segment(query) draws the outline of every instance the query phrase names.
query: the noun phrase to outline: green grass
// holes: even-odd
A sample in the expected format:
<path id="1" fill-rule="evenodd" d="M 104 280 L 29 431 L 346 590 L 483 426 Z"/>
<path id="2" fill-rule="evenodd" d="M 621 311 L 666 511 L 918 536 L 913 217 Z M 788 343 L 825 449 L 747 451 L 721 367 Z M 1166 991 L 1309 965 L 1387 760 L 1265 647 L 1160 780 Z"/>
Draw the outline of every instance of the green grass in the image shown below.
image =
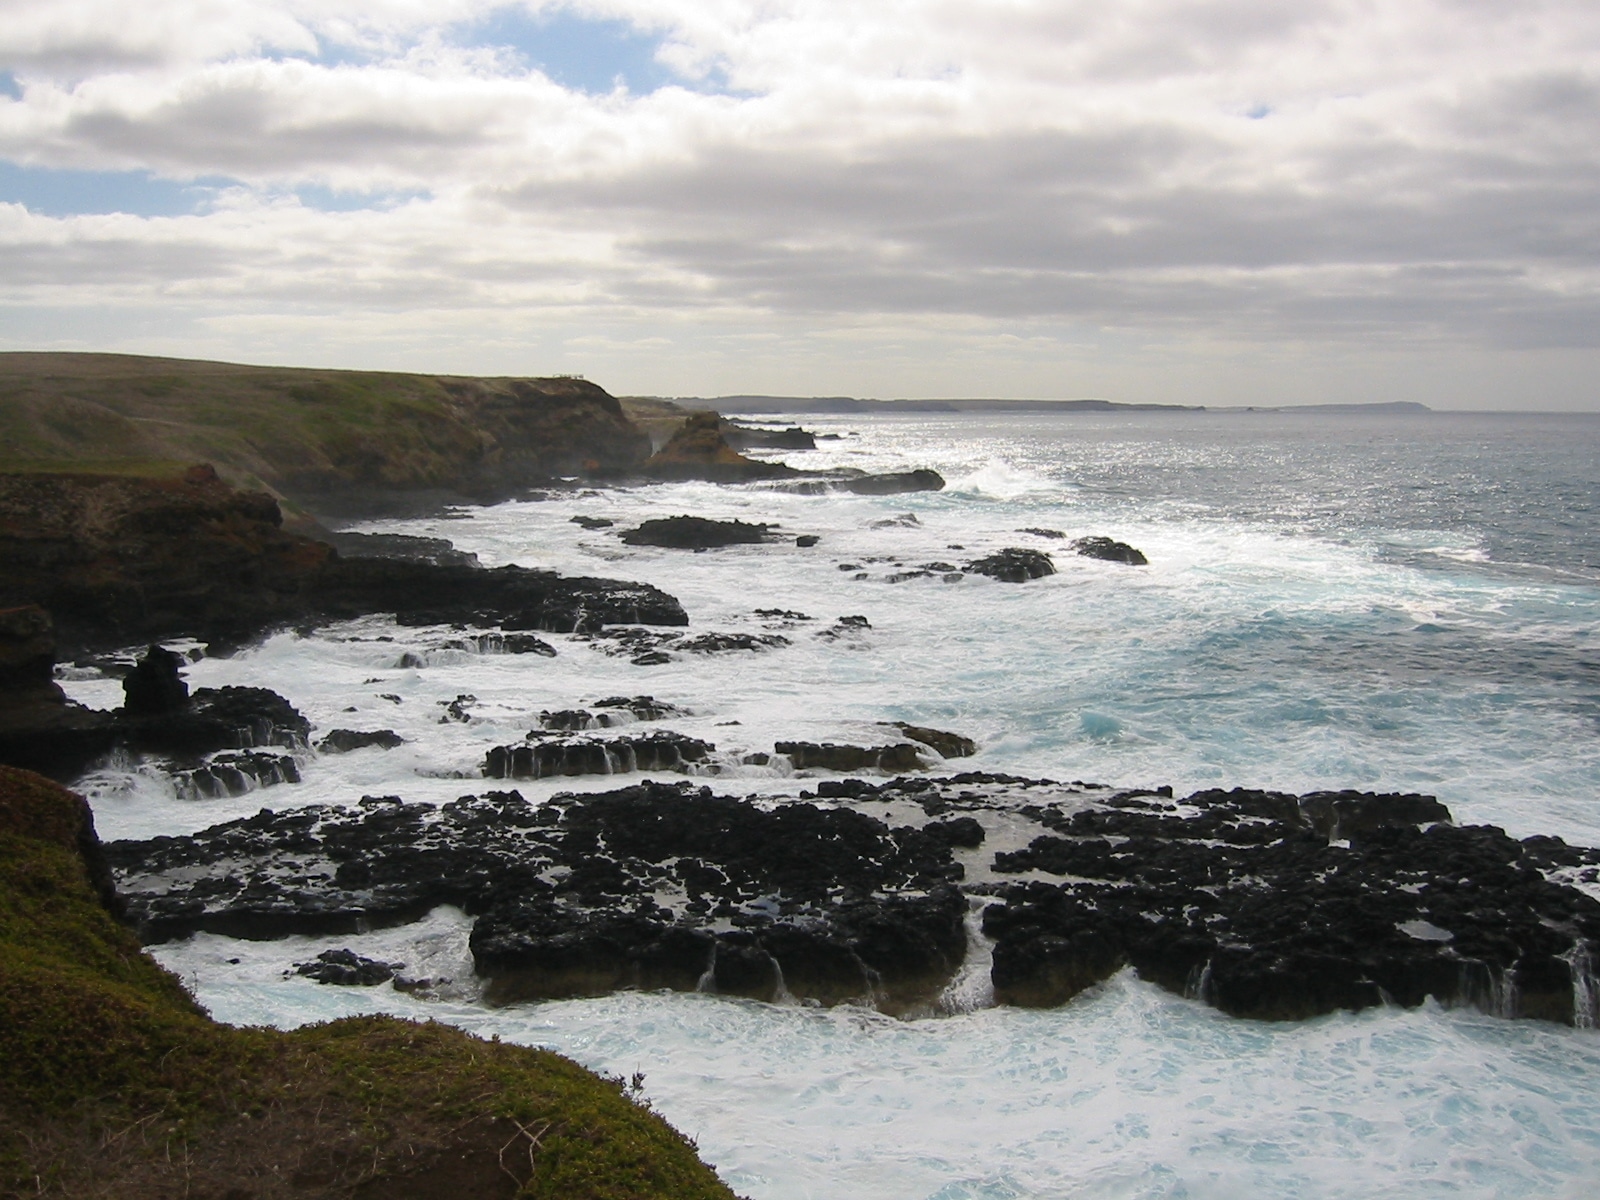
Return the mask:
<path id="1" fill-rule="evenodd" d="M 598 388 L 559 379 L 519 381 L 373 372 L 264 367 L 113 355 L 0 353 L 0 470 L 42 469 L 41 465 L 210 461 L 226 481 L 240 487 L 256 481 L 287 497 L 346 487 L 401 489 L 453 487 L 471 480 L 485 458 L 510 454 L 559 459 L 563 422 L 558 414 L 549 430 L 501 419 L 517 406 L 511 388 L 527 385 L 538 395 L 563 398 L 578 424 L 590 432 L 631 428 L 619 418 L 602 416 L 595 404 Z"/>
<path id="2" fill-rule="evenodd" d="M 633 1097 L 621 1081 L 604 1079 L 551 1052 L 478 1039 L 450 1027 L 379 1017 L 357 1018 L 285 1032 L 220 1026 L 206 1017 L 175 978 L 155 964 L 98 901 L 77 846 L 85 808 L 75 796 L 37 775 L 0 767 L 0 1109 L 0 1196 L 59 1195 L 144 1200 L 166 1195 L 331 1196 L 432 1197 L 427 1174 L 475 1169 L 504 1196 L 573 1200 L 640 1200 L 647 1197 L 732 1200 L 732 1194 L 698 1159 L 691 1143 Z"/>

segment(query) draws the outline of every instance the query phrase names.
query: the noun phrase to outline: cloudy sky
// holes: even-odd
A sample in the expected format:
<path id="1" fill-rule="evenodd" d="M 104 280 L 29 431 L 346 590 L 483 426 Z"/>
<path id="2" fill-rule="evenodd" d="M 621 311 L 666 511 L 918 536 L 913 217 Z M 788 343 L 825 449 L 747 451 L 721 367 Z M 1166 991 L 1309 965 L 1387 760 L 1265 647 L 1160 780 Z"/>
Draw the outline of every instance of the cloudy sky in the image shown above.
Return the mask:
<path id="1" fill-rule="evenodd" d="M 105 349 L 280 363 L 491 373 L 582 373 L 618 392 L 1075 397 L 1208 404 L 1412 399 L 1447 408 L 1600 409 L 1600 2 L 1587 0 L 598 0 L 0 0 L 0 349 Z"/>

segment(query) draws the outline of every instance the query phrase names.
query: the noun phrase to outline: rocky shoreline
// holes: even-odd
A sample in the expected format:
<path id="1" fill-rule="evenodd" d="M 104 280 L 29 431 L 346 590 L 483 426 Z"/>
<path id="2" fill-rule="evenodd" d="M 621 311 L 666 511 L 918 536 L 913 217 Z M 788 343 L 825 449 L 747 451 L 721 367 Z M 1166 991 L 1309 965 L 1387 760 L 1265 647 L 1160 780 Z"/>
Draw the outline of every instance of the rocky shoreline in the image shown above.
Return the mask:
<path id="1" fill-rule="evenodd" d="M 795 799 L 723 796 L 695 783 L 651 783 L 530 803 L 517 791 L 477 792 L 441 806 L 368 796 L 355 806 L 267 811 L 187 836 L 112 843 L 105 849 L 134 923 L 146 941 L 170 941 L 202 930 L 256 939 L 348 932 L 411 921 L 446 903 L 473 915 L 472 960 L 489 1003 L 601 994 L 621 988 L 709 991 L 776 1002 L 854 1003 L 905 1016 L 948 1011 L 958 977 L 1004 1004 L 1055 1007 L 1122 969 L 1236 1016 L 1281 1020 L 1385 1004 L 1415 1007 L 1430 996 L 1442 1004 L 1593 1027 L 1599 995 L 1592 948 L 1600 946 L 1600 852 L 1549 838 L 1512 839 L 1494 826 L 1457 827 L 1437 800 L 1419 795 L 1205 791 L 1177 800 L 1168 790 L 1130 791 L 982 773 L 935 777 L 824 779 Z"/>
<path id="2" fill-rule="evenodd" d="M 1124 791 L 986 773 L 945 774 L 978 747 L 960 734 L 896 722 L 862 745 L 785 737 L 733 752 L 670 727 L 680 708 L 627 694 L 542 714 L 523 739 L 489 747 L 478 770 L 508 785 L 435 805 L 370 795 L 353 804 L 278 809 L 185 836 L 113 843 L 106 849 L 130 916 L 147 942 L 211 932 L 266 939 L 407 923 L 446 903 L 471 914 L 473 970 L 489 1003 L 661 987 L 828 1005 L 854 1002 L 905 1016 L 951 1010 L 957 993 L 1033 1008 L 1060 1005 L 1122 969 L 1236 1016 L 1292 1020 L 1343 1009 L 1437 1002 L 1591 1027 L 1600 1001 L 1600 852 L 1541 837 L 1516 841 L 1494 827 L 1459 827 L 1432 797 L 1338 793 Z M 440 539 L 334 535 L 335 545 L 287 526 L 273 496 L 233 489 L 207 466 L 172 474 L 0 473 L 0 760 L 69 778 L 112 750 L 160 757 L 178 795 L 200 798 L 295 784 L 313 732 L 288 699 L 258 688 L 187 689 L 178 656 L 153 644 L 126 676 L 124 706 L 105 713 L 70 704 L 51 675 L 55 659 L 184 635 L 222 654 L 269 631 L 389 613 L 399 625 L 454 628 L 452 645 L 552 657 L 539 632 L 567 635 L 643 668 L 693 656 L 782 651 L 812 617 L 778 608 L 757 610 L 765 631 L 695 630 L 678 599 L 650 585 L 513 567 L 484 569 Z M 815 446 L 805 430 L 750 430 L 708 413 L 689 416 L 647 459 L 638 448 L 587 471 L 592 478 L 697 479 L 878 496 L 943 488 L 934 471 L 816 474 L 739 453 Z M 695 552 L 790 541 L 808 550 L 821 540 L 764 523 L 675 515 L 628 527 L 583 513 L 571 520 L 618 545 Z M 835 565 L 859 580 L 883 562 L 883 582 L 974 577 L 1023 586 L 1058 572 L 1045 549 L 1005 544 L 949 562 L 877 557 Z M 531 803 L 509 784 L 555 777 L 646 774 L 678 777 Z M 1145 554 L 1120 540 L 1031 527 L 1016 532 L 1122 568 L 1147 566 Z M 712 791 L 752 766 L 806 783 L 799 796 L 738 796 Z M 391 729 L 338 728 L 320 737 L 320 754 L 395 748 L 404 740 Z M 317 978 L 369 983 L 391 976 L 353 953 L 308 969 Z M 812 633 L 850 641 L 871 625 L 859 614 Z M 577 386 L 563 389 L 625 426 L 622 410 Z M 439 720 L 470 721 L 473 697 L 461 694 Z M 873 523 L 914 530 L 914 512 Z M 408 651 L 398 668 L 427 665 Z"/>

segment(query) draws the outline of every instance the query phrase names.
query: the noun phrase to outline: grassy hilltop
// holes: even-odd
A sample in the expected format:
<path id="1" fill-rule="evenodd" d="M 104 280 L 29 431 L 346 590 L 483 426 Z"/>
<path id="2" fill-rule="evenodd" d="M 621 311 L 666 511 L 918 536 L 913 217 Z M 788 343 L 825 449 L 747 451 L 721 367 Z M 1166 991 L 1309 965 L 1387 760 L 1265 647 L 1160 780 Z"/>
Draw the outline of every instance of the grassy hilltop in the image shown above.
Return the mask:
<path id="1" fill-rule="evenodd" d="M 0 1198 L 46 1195 L 144 1200 L 182 1196 L 198 1200 L 408 1200 L 561 1198 L 565 1200 L 735 1200 L 731 1192 L 697 1158 L 692 1144 L 613 1083 L 553 1053 L 475 1038 L 446 1026 L 377 1018 L 351 1019 L 289 1032 L 223 1027 L 206 1017 L 176 979 L 153 962 L 107 908 L 110 875 L 100 867 L 87 807 L 80 798 L 35 774 L 0 766 L 0 1114 Z"/>
<path id="2" fill-rule="evenodd" d="M 109 354 L 0 352 L 0 470 L 168 471 L 173 463 L 210 462 L 230 484 L 268 490 L 298 502 L 362 503 L 374 493 L 430 490 L 480 496 L 587 470 L 624 471 L 638 467 L 651 452 L 649 437 L 629 420 L 616 399 L 594 384 L 578 378 L 487 378 L 271 367 Z"/>

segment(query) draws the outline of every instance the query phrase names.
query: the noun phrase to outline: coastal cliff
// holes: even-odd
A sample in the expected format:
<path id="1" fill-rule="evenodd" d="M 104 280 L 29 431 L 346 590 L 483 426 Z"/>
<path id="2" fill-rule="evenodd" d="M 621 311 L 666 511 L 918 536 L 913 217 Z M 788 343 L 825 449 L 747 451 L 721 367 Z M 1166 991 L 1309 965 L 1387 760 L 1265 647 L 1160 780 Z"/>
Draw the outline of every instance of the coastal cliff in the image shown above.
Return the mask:
<path id="1" fill-rule="evenodd" d="M 207 464 L 142 475 L 75 473 L 0 473 L 0 607 L 39 605 L 52 615 L 57 639 L 68 652 L 180 635 L 222 640 L 247 639 L 274 625 L 392 611 L 412 622 L 487 620 L 513 628 L 570 631 L 582 625 L 607 622 L 683 625 L 688 620 L 675 600 L 654 588 L 612 580 L 559 577 L 551 572 L 509 567 L 496 570 L 389 558 L 342 558 L 329 544 L 285 529 L 279 504 L 269 495 L 230 488 Z"/>
<path id="2" fill-rule="evenodd" d="M 639 468 L 652 452 L 650 437 L 629 420 L 617 400 L 594 383 L 576 378 L 480 378 L 359 371 L 282 368 L 109 354 L 13 352 L 0 355 L 0 466 L 69 470 L 135 469 L 158 463 L 210 462 L 230 484 L 265 490 L 321 515 L 357 514 L 444 500 L 492 498 L 559 476 L 588 472 L 625 473 Z"/>
<path id="3" fill-rule="evenodd" d="M 174 976 L 149 959 L 116 916 L 117 903 L 86 803 L 74 794 L 30 772 L 0 768 L 0 1041 L 0 1197 L 50 1195 L 148 1200 L 181 1194 L 200 1200 L 274 1200 L 278 1197 L 426 1200 L 447 1196 L 597 1200 L 649 1197 L 733 1200 L 732 1193 L 695 1157 L 694 1145 L 634 1098 L 623 1081 L 601 1079 L 555 1053 L 478 1039 L 442 1025 L 360 1017 L 288 1032 L 224 1027 L 208 1019 Z"/>

